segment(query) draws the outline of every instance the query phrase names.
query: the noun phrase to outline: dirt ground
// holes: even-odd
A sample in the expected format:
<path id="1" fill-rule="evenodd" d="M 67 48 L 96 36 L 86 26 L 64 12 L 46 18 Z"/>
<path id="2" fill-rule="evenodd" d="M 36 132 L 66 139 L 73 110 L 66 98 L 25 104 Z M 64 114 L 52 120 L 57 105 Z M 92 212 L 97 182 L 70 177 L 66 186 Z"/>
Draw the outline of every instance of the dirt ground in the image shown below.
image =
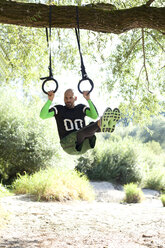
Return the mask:
<path id="1" fill-rule="evenodd" d="M 124 195 L 122 188 L 115 189 L 111 184 L 104 183 L 91 183 L 96 192 L 96 200 L 92 202 L 79 201 L 62 203 L 54 202 L 39 202 L 33 201 L 32 197 L 24 195 L 16 196 L 11 196 L 3 198 L 0 203 L 4 209 L 10 212 L 9 219 L 5 226 L 0 229 L 0 248 L 61 248 L 137 248 L 141 247 L 158 248 L 165 248 L 165 208 L 163 207 L 156 191 L 144 191 L 146 198 L 141 204 L 121 204 L 120 202 Z"/>

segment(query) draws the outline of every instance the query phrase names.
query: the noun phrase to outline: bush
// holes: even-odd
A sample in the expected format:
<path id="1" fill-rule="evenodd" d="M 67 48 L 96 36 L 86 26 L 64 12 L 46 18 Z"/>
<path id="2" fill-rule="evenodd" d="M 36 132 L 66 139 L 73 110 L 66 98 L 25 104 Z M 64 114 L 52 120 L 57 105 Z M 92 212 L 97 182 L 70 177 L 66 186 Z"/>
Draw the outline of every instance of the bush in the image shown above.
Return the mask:
<path id="1" fill-rule="evenodd" d="M 142 178 L 141 171 L 138 165 L 137 157 L 132 147 L 131 149 L 132 142 L 127 139 L 123 141 L 118 139 L 109 141 L 99 144 L 99 147 L 95 148 L 92 153 L 88 153 L 88 155 L 80 157 L 78 160 L 78 163 L 75 169 L 87 175 L 90 180 L 113 181 L 117 183 L 124 184 L 131 182 L 140 182 Z"/>
<path id="2" fill-rule="evenodd" d="M 124 127 L 122 126 L 118 127 L 118 134 L 123 138 L 128 136 L 135 137 L 142 143 L 154 142 L 159 143 L 159 144 L 161 147 L 161 148 L 165 149 L 165 142 L 164 138 L 165 128 L 165 116 L 160 116 L 158 117 L 153 117 L 150 124 L 146 127 L 134 126 L 130 123 L 128 127 Z M 153 144 L 153 146 L 154 150 L 156 145 L 159 153 L 160 150 L 160 147 L 154 143 Z"/>
<path id="3" fill-rule="evenodd" d="M 147 188 L 156 190 L 161 191 L 165 191 L 165 168 L 161 167 L 156 167 L 158 168 L 154 168 L 147 173 L 146 176 L 145 180 L 144 181 L 144 187 Z"/>
<path id="4" fill-rule="evenodd" d="M 0 185 L 0 198 L 3 197 L 11 195 L 11 194 L 8 189 L 1 184 Z"/>
<path id="5" fill-rule="evenodd" d="M 151 141 L 147 143 L 146 142 L 146 146 L 150 149 L 151 149 L 154 154 L 159 155 L 163 153 L 164 152 L 159 142 L 153 141 L 154 140 Z"/>
<path id="6" fill-rule="evenodd" d="M 147 174 L 155 168 L 156 170 L 165 166 L 165 155 L 161 148 L 160 150 L 159 147 L 159 143 L 155 142 L 148 143 L 144 144 L 137 141 L 136 144 L 133 149 L 137 156 L 138 160 L 138 162 L 143 171 L 143 180 L 145 179 L 146 175 Z M 155 143 L 155 147 L 154 145 Z"/>
<path id="7" fill-rule="evenodd" d="M 148 126 L 150 133 L 145 130 L 144 128 L 141 132 L 140 135 L 139 135 L 143 142 L 146 143 L 150 141 L 154 141 L 159 142 L 163 149 L 165 149 L 165 142 L 164 138 L 165 128 L 165 117 L 161 116 L 162 117 L 153 118 L 152 123 L 152 124 Z"/>
<path id="8" fill-rule="evenodd" d="M 20 175 L 13 183 L 12 186 L 14 190 L 14 193 L 19 194 L 30 194 L 35 195 L 37 200 L 54 201 L 77 200 L 81 199 L 84 200 L 94 200 L 94 192 L 86 177 L 79 174 L 72 170 L 61 168 L 49 168 L 45 170 L 41 170 L 30 176 L 26 174 L 23 176 Z"/>
<path id="9" fill-rule="evenodd" d="M 164 208 L 165 206 L 165 194 L 162 194 L 161 197 L 161 201 L 163 205 Z"/>
<path id="10" fill-rule="evenodd" d="M 0 162 L 0 180 L 4 183 L 10 183 L 15 178 L 17 173 L 23 174 L 26 170 L 27 173 L 32 173 L 38 170 L 42 167 L 43 168 L 48 164 L 53 155 L 58 155 L 58 145 L 56 145 L 57 139 L 51 132 L 50 121 L 44 122 L 39 118 L 40 109 L 43 103 L 37 104 L 31 99 L 30 103 L 28 103 L 28 99 L 24 99 L 24 102 L 16 97 L 16 91 L 12 90 L 8 89 L 0 91 L 1 96 L 0 101 L 1 108 L 0 109 L 0 155 L 1 153 Z"/>
<path id="11" fill-rule="evenodd" d="M 144 195 L 141 189 L 137 187 L 137 185 L 133 183 L 128 184 L 124 185 L 124 190 L 126 195 L 124 201 L 124 202 L 131 203 L 139 203 L 144 199 Z"/>

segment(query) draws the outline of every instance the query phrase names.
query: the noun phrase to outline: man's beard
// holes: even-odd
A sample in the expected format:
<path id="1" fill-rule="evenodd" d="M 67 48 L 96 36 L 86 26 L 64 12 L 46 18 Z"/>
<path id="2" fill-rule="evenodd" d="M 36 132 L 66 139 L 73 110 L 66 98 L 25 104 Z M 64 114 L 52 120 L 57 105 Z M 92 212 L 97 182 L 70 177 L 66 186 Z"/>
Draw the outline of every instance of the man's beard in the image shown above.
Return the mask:
<path id="1" fill-rule="evenodd" d="M 68 108 L 72 108 L 73 107 L 72 103 L 66 103 L 66 107 Z"/>

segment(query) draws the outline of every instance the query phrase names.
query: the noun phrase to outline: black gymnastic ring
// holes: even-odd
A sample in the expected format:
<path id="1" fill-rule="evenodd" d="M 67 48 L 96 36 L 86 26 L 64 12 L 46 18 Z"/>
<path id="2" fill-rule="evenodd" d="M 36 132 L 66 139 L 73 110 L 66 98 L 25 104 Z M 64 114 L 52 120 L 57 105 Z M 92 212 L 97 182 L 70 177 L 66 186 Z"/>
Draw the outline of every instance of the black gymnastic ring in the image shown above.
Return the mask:
<path id="1" fill-rule="evenodd" d="M 56 83 L 56 87 L 54 91 L 53 89 L 53 93 L 55 93 L 56 92 L 58 88 L 58 84 L 57 80 L 56 80 L 53 78 L 49 78 L 45 80 L 44 81 L 42 85 L 42 89 L 45 94 L 47 94 L 49 93 L 45 91 L 44 86 L 47 81 L 54 81 Z"/>
<path id="2" fill-rule="evenodd" d="M 83 81 L 88 80 L 91 86 L 91 88 L 89 92 L 87 93 L 90 94 L 94 87 L 94 83 L 93 82 L 90 78 L 86 77 L 86 78 L 81 79 L 78 84 L 78 89 L 81 94 L 83 94 L 83 93 L 80 89 L 80 85 L 82 82 Z"/>

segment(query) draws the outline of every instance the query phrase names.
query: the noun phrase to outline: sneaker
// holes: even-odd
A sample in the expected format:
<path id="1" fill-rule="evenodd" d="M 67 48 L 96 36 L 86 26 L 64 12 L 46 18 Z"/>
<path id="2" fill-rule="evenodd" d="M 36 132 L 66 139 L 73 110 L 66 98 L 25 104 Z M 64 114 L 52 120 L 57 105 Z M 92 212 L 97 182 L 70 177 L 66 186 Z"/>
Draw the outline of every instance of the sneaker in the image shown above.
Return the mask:
<path id="1" fill-rule="evenodd" d="M 110 132 L 110 133 L 114 131 L 115 127 L 115 126 L 120 118 L 120 110 L 117 108 L 115 108 L 112 112 L 112 109 L 111 108 L 107 108 L 104 113 L 101 119 L 101 132 Z"/>

